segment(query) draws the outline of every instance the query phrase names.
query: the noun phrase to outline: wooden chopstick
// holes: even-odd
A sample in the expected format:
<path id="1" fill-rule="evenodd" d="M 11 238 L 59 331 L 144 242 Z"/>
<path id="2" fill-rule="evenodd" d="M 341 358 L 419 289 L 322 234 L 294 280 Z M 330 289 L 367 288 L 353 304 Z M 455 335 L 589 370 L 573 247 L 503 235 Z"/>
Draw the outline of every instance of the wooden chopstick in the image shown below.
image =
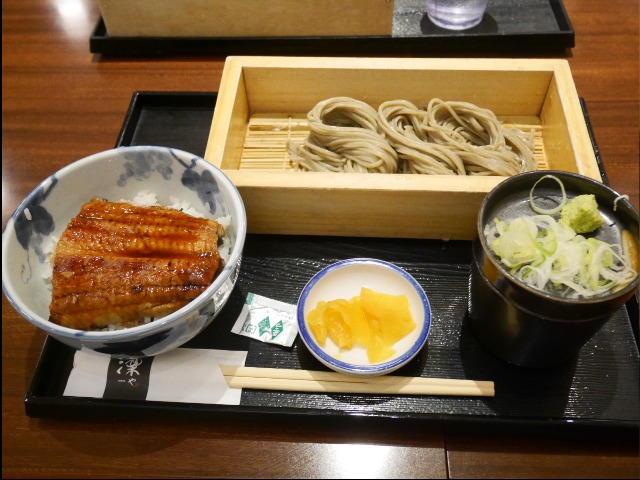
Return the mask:
<path id="1" fill-rule="evenodd" d="M 351 376 L 333 372 L 287 369 L 246 367 L 221 366 L 222 372 L 229 386 L 233 388 L 244 388 L 312 392 L 341 393 L 365 393 L 411 395 L 495 396 L 494 382 L 490 381 L 485 381 L 431 378 L 398 376 L 390 375 L 370 377 L 364 376 Z"/>

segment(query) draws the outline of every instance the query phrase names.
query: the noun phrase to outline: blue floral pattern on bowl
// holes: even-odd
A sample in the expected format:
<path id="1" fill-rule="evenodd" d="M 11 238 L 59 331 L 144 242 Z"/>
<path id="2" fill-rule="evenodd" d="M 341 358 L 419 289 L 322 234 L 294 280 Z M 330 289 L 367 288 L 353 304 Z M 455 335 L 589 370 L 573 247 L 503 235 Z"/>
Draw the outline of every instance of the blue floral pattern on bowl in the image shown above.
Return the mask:
<path id="1" fill-rule="evenodd" d="M 119 147 L 76 161 L 47 178 L 19 205 L 7 223 L 2 240 L 3 268 L 3 290 L 12 305 L 23 317 L 59 340 L 76 348 L 85 348 L 122 357 L 157 354 L 180 345 L 194 336 L 211 322 L 224 305 L 236 282 L 246 233 L 246 214 L 239 192 L 224 173 L 200 157 L 180 150 L 154 146 Z M 231 224 L 226 231 L 232 245 L 224 269 L 209 288 L 198 299 L 171 315 L 142 326 L 109 332 L 84 332 L 60 327 L 48 321 L 48 308 L 52 294 L 45 278 L 50 274 L 49 251 L 72 217 L 76 215 L 82 205 L 95 196 L 115 201 L 133 198 L 142 191 L 156 193 L 159 204 L 170 205 L 176 200 L 186 202 L 209 218 L 230 217 Z"/>

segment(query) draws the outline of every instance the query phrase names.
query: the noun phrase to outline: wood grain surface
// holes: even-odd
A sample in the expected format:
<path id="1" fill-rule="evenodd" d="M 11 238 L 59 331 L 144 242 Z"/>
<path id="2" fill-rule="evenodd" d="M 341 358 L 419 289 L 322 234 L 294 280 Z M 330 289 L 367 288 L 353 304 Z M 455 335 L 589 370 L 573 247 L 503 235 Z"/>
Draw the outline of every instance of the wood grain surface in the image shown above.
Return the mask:
<path id="1" fill-rule="evenodd" d="M 568 439 L 521 435 L 502 435 L 487 431 L 486 435 L 443 434 L 436 429 L 426 430 L 355 423 L 341 428 L 334 425 L 308 425 L 304 422 L 254 421 L 179 422 L 169 419 L 123 422 L 27 418 L 23 402 L 46 336 L 22 319 L 3 295 L 2 310 L 2 478 L 29 477 L 90 478 L 94 477 L 345 478 L 639 478 L 638 439 Z M 3 227 L 16 206 L 42 179 L 76 159 L 113 147 L 134 91 L 217 91 L 225 58 L 202 55 L 113 58 L 89 53 L 89 38 L 99 15 L 97 0 L 5 0 L 2 5 L 2 113 L 2 211 Z M 586 101 L 591 123 L 611 185 L 639 207 L 639 5 L 637 0 L 563 0 L 577 37 L 575 49 L 559 52 L 526 53 L 530 56 L 568 58 L 579 95 Z"/>

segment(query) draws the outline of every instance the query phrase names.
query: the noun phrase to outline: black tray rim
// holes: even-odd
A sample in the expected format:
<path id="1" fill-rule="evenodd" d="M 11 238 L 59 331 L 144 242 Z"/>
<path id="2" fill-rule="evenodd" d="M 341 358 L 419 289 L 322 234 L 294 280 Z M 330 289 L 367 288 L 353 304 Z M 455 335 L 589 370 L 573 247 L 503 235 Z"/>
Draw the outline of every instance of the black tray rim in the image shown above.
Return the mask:
<path id="1" fill-rule="evenodd" d="M 33 384 L 24 400 L 27 416 L 35 418 L 55 418 L 65 420 L 113 421 L 118 420 L 164 420 L 194 422 L 214 422 L 223 420 L 251 424 L 260 423 L 305 422 L 310 425 L 351 427 L 363 424 L 375 428 L 383 428 L 387 426 L 404 427 L 427 432 L 440 432 L 446 434 L 488 435 L 493 436 L 525 434 L 529 437 L 594 438 L 610 435 L 621 441 L 637 441 L 640 423 L 631 421 L 617 420 L 576 419 L 524 417 L 513 418 L 488 417 L 479 415 L 457 416 L 453 420 L 450 415 L 438 413 L 422 414 L 411 412 L 382 413 L 378 412 L 354 412 L 313 408 L 271 407 L 199 404 L 172 402 L 121 400 L 71 397 L 47 397 L 33 394 Z M 46 337 L 36 370 L 46 370 L 46 366 L 40 365 L 50 356 L 69 353 L 69 347 L 50 337 Z"/>
<path id="2" fill-rule="evenodd" d="M 256 422 L 265 421 L 294 421 L 319 422 L 323 424 L 347 422 L 351 425 L 366 424 L 383 426 L 401 424 L 411 428 L 448 433 L 507 435 L 525 433 L 529 436 L 555 436 L 565 438 L 599 437 L 603 435 L 614 435 L 619 439 L 637 441 L 640 421 L 609 420 L 580 418 L 505 418 L 485 416 L 465 416 L 434 413 L 396 412 L 357 412 L 309 408 L 271 407 L 197 404 L 173 402 L 135 401 L 54 396 L 40 394 L 47 380 L 51 377 L 52 363 L 50 359 L 72 358 L 73 349 L 48 336 L 45 340 L 28 389 L 23 400 L 26 416 L 37 418 L 84 419 L 98 420 L 105 419 L 171 419 L 189 421 L 206 421 L 227 420 Z M 130 143 L 142 108 L 169 104 L 181 106 L 214 107 L 218 92 L 152 91 L 137 91 L 132 94 L 129 108 L 114 147 L 126 146 Z M 636 346 L 640 349 L 638 330 L 639 302 L 638 291 L 625 305 L 635 338 Z M 599 169 L 604 183 L 609 183 L 593 131 L 584 99 L 579 99 L 585 118 Z"/>
<path id="3" fill-rule="evenodd" d="M 120 56 L 187 54 L 240 55 L 275 55 L 279 54 L 296 55 L 321 54 L 335 55 L 354 54 L 413 54 L 467 52 L 493 50 L 499 52 L 527 52 L 570 49 L 575 47 L 575 32 L 562 0 L 547 0 L 558 24 L 558 31 L 540 32 L 526 32 L 511 34 L 492 34 L 472 32 L 452 32 L 448 34 L 428 35 L 409 37 L 379 36 L 320 36 L 284 37 L 109 37 L 102 14 L 98 19 L 89 39 L 89 53 Z"/>

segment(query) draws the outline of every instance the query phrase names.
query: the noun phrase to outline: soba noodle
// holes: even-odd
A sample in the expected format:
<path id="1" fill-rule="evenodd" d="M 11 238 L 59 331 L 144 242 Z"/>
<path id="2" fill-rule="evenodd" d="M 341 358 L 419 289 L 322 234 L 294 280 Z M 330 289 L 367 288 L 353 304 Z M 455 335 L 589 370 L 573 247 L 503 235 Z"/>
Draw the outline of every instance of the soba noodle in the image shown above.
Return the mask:
<path id="1" fill-rule="evenodd" d="M 303 170 L 345 172 L 411 173 L 443 175 L 491 175 L 508 176 L 537 169 L 537 163 L 533 153 L 533 137 L 515 128 L 505 128 L 492 111 L 466 102 L 444 101 L 435 97 L 423 109 L 406 100 L 393 100 L 382 103 L 377 111 L 364 102 L 346 97 L 336 97 L 319 102 L 308 114 L 310 134 L 302 145 L 289 142 L 288 151 L 297 168 Z"/>
<path id="2" fill-rule="evenodd" d="M 379 131 L 377 111 L 366 103 L 347 97 L 334 97 L 318 103 L 307 115 L 310 133 L 302 145 L 289 143 L 288 150 L 297 167 L 303 170 L 313 171 L 395 173 L 398 167 L 398 155 Z"/>

